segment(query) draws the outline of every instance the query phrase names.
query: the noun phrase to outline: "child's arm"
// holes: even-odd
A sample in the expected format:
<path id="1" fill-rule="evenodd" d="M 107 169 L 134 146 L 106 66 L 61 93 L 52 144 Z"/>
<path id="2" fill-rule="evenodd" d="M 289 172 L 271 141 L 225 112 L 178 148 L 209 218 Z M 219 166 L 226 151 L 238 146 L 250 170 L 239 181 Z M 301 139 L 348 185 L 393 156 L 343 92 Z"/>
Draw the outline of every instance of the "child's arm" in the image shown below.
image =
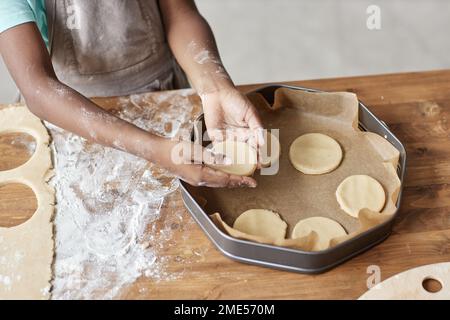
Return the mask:
<path id="1" fill-rule="evenodd" d="M 151 134 L 105 111 L 77 92 L 58 81 L 54 72 L 48 52 L 35 23 L 25 23 L 7 30 L 0 34 L 0 52 L 12 76 L 24 97 L 30 110 L 40 118 L 92 141 L 111 147 L 118 148 L 146 159 L 164 167 L 188 182 L 195 185 L 224 186 L 255 185 L 254 179 L 245 177 L 231 176 L 200 165 L 188 164 L 175 165 L 171 158 L 171 150 L 177 143 Z"/>
<path id="2" fill-rule="evenodd" d="M 254 107 L 247 98 L 236 89 L 221 61 L 213 34 L 208 24 L 198 11 L 193 0 L 180 1 L 176 0 L 164 0 L 159 2 L 169 44 L 177 60 L 185 71 L 202 99 L 208 133 L 212 138 L 222 139 L 225 134 L 238 135 L 241 140 L 251 139 L 249 141 L 262 143 L 262 124 Z"/>

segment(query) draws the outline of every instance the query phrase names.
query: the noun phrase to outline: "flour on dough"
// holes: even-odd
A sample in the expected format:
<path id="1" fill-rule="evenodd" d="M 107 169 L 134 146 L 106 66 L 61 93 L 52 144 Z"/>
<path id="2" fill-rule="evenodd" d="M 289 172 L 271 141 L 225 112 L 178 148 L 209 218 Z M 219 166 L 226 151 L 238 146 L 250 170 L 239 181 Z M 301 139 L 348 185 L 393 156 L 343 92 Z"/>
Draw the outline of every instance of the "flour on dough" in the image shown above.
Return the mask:
<path id="1" fill-rule="evenodd" d="M 289 157 L 292 164 L 296 169 L 305 174 L 310 174 L 312 175 L 329 173 L 334 170 L 340 165 L 343 155 L 340 145 L 332 138 L 324 134 L 316 133 L 309 133 L 299 137 L 291 144 L 289 152 Z"/>
<path id="2" fill-rule="evenodd" d="M 278 214 L 274 212 L 269 210 L 259 209 L 250 209 L 241 214 L 234 222 L 233 228 L 242 232 L 252 235 L 264 237 L 272 239 L 284 239 L 286 234 L 287 226 L 286 222 L 283 221 Z"/>
<path id="3" fill-rule="evenodd" d="M 384 207 L 386 198 L 384 190 L 381 184 L 375 179 L 366 175 L 353 175 L 343 180 L 336 190 L 336 197 L 341 209 L 350 215 L 357 218 L 360 210 L 366 208 L 375 212 L 380 212 Z"/>
<path id="4" fill-rule="evenodd" d="M 312 218 L 307 218 L 300 221 L 296 224 L 292 232 L 291 237 L 293 239 L 302 237 L 307 236 L 310 232 L 315 231 L 318 236 L 318 240 L 315 244 L 312 250 L 315 251 L 319 251 L 327 249 L 330 247 L 330 240 L 337 237 L 344 236 L 347 234 L 344 228 L 337 222 L 331 219 L 323 217 L 310 217 Z"/>
<path id="5" fill-rule="evenodd" d="M 257 163 L 257 154 L 255 149 L 248 144 L 244 142 L 229 140 L 215 143 L 211 150 L 212 152 L 225 155 L 229 159 L 231 160 L 231 164 L 223 165 L 208 165 L 211 167 L 229 174 L 244 176 L 249 176 L 253 174 L 256 169 Z"/>

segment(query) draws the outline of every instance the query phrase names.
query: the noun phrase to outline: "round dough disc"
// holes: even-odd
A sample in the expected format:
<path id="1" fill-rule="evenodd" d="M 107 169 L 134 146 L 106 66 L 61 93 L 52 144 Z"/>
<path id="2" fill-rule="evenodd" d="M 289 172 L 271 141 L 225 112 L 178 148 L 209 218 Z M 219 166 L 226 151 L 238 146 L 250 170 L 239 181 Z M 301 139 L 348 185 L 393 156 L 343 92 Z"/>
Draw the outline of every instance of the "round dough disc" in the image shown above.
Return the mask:
<path id="1" fill-rule="evenodd" d="M 283 221 L 278 214 L 274 212 L 269 210 L 259 209 L 250 209 L 241 214 L 235 221 L 232 227 L 242 232 L 252 235 L 270 238 L 273 239 L 284 239 L 286 234 L 287 226 L 286 222 Z"/>
<path id="2" fill-rule="evenodd" d="M 336 197 L 341 209 L 350 215 L 357 218 L 360 210 L 366 208 L 375 212 L 379 212 L 383 209 L 386 199 L 384 190 L 382 186 L 378 181 L 371 177 L 366 175 L 354 175 L 348 177 L 341 182 L 336 191 Z"/>
<path id="3" fill-rule="evenodd" d="M 307 236 L 311 231 L 315 231 L 318 235 L 318 240 L 314 247 L 313 246 L 313 251 L 318 251 L 328 249 L 332 238 L 343 236 L 347 234 L 344 228 L 337 222 L 331 219 L 323 217 L 311 217 L 300 221 L 296 224 L 292 232 L 291 238 L 297 238 Z"/>
<path id="4" fill-rule="evenodd" d="M 316 133 L 309 133 L 299 137 L 290 145 L 289 157 L 292 164 L 296 169 L 305 174 L 312 174 L 310 175 L 329 173 L 338 167 L 341 162 L 343 154 L 340 145 L 332 138 L 324 134 Z"/>
<path id="5" fill-rule="evenodd" d="M 257 154 L 256 150 L 246 143 L 244 142 L 229 140 L 225 141 L 219 142 L 213 146 L 211 150 L 215 153 L 219 153 L 224 155 L 233 162 L 229 165 L 209 165 L 213 168 L 224 172 L 230 174 L 244 176 L 249 176 L 253 174 L 256 169 L 257 165 Z"/>

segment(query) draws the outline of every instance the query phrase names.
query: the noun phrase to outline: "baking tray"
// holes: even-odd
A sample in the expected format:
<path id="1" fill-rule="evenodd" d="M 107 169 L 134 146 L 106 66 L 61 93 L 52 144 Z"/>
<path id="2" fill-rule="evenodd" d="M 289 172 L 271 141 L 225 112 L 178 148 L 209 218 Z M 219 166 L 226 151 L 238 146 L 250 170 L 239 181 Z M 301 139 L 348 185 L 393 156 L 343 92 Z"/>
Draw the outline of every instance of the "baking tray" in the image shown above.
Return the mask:
<path id="1" fill-rule="evenodd" d="M 183 201 L 191 215 L 205 233 L 218 249 L 227 257 L 241 262 L 279 269 L 303 273 L 322 273 L 365 251 L 386 239 L 391 233 L 396 215 L 400 207 L 403 188 L 403 182 L 406 170 L 406 152 L 403 145 L 382 120 L 379 119 L 359 100 L 359 128 L 363 131 L 368 131 L 376 133 L 386 139 L 399 151 L 400 155 L 397 170 L 401 183 L 399 194 L 396 204 L 397 209 L 390 219 L 346 241 L 326 250 L 320 251 L 305 251 L 298 249 L 258 243 L 234 238 L 223 232 L 216 226 L 195 198 L 196 188 L 182 181 L 180 182 Z M 275 90 L 281 87 L 310 92 L 324 92 L 319 90 L 302 87 L 275 84 L 262 87 L 252 92 L 262 94 L 269 103 L 273 103 Z M 199 119 L 204 125 L 202 115 Z M 195 139 L 193 129 L 192 138 Z"/>

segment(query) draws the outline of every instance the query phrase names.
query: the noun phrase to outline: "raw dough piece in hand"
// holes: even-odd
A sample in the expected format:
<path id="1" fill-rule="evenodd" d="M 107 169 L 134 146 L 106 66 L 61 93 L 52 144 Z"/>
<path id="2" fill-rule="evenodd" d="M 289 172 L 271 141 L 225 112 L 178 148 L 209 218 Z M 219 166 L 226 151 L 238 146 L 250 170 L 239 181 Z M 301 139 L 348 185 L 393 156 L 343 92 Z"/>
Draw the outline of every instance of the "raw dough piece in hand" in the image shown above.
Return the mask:
<path id="1" fill-rule="evenodd" d="M 310 217 L 312 218 L 307 218 L 300 221 L 296 224 L 292 232 L 291 238 L 297 238 L 307 236 L 311 231 L 315 231 L 318 236 L 318 240 L 314 246 L 312 250 L 317 251 L 328 249 L 330 245 L 330 240 L 337 237 L 344 236 L 347 234 L 344 228 L 337 222 L 331 219 L 323 217 Z"/>
<path id="2" fill-rule="evenodd" d="M 252 235 L 264 237 L 272 239 L 284 239 L 286 234 L 287 224 L 282 220 L 278 214 L 274 212 L 269 210 L 259 209 L 250 209 L 241 214 L 234 222 L 233 228 L 242 232 Z"/>
<path id="3" fill-rule="evenodd" d="M 219 142 L 213 146 L 211 150 L 212 152 L 225 155 L 232 163 L 228 165 L 208 165 L 213 168 L 230 174 L 244 176 L 249 176 L 253 174 L 256 169 L 257 165 L 257 151 L 248 144 L 244 142 L 229 140 L 225 141 Z"/>
<path id="4" fill-rule="evenodd" d="M 332 138 L 324 134 L 316 133 L 309 133 L 299 137 L 290 145 L 289 157 L 292 164 L 296 169 L 305 174 L 310 174 L 312 175 L 329 173 L 338 167 L 341 162 L 343 155 L 340 145 Z"/>
<path id="5" fill-rule="evenodd" d="M 371 177 L 366 175 L 353 175 L 343 180 L 336 190 L 336 197 L 341 209 L 350 215 L 357 218 L 360 210 L 366 208 L 375 212 L 380 212 L 384 207 L 386 198 L 384 190 L 382 186 L 378 181 Z"/>

